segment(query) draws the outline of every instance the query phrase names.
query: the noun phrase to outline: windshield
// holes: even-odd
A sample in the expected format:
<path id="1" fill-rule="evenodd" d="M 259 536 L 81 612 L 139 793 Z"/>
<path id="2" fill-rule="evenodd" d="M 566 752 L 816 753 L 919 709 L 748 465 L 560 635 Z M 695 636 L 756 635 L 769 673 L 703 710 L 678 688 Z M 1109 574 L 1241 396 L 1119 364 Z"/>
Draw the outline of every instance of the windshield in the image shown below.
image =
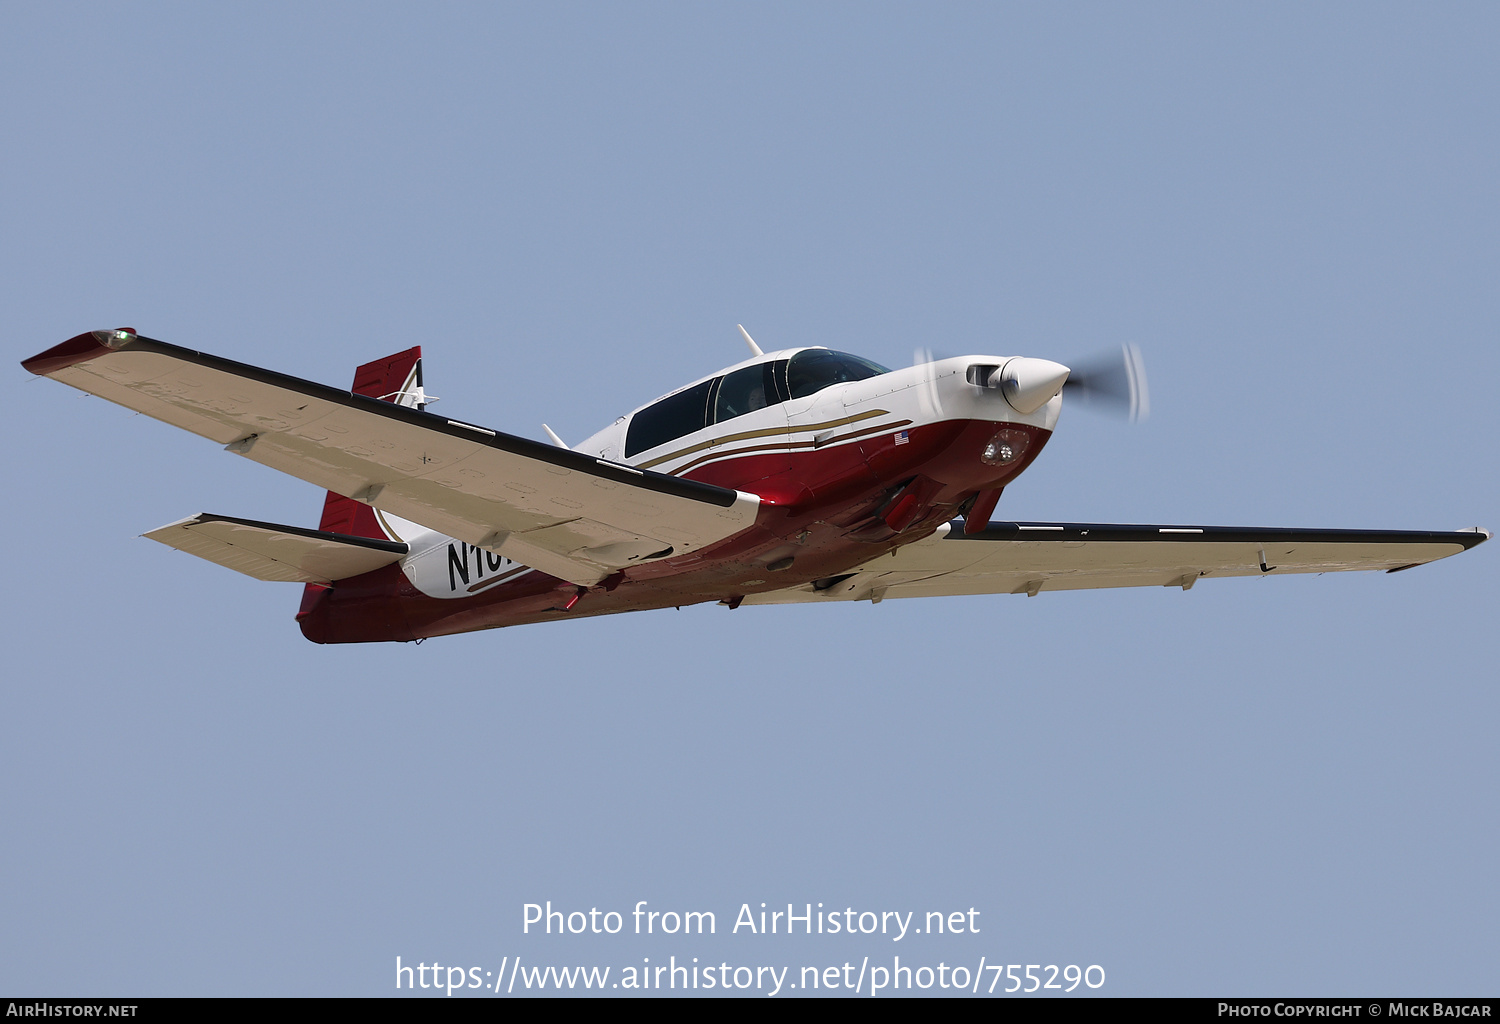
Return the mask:
<path id="1" fill-rule="evenodd" d="M 861 380 L 889 372 L 888 368 L 854 355 L 825 349 L 809 349 L 792 356 L 787 369 L 788 388 L 791 399 L 805 397 L 835 384 Z"/>

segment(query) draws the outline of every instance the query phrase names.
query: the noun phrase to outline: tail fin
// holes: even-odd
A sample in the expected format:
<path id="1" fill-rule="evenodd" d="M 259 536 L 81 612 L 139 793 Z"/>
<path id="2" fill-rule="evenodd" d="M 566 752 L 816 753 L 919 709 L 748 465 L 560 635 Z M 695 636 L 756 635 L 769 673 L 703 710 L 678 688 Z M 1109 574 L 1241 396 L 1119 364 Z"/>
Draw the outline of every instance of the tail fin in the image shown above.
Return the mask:
<path id="1" fill-rule="evenodd" d="M 428 401 L 422 388 L 421 349 L 416 347 L 360 366 L 355 373 L 351 392 L 409 407 L 421 408 Z M 369 506 L 331 491 L 326 494 L 319 530 L 381 540 L 389 539 Z"/>
<path id="2" fill-rule="evenodd" d="M 420 345 L 404 351 L 360 366 L 355 373 L 351 392 L 406 406 L 421 408 L 427 401 L 422 385 Z M 381 526 L 372 507 L 330 490 L 326 495 L 319 526 L 321 531 L 384 541 L 391 539 Z M 316 642 L 323 642 L 327 631 L 328 598 L 332 595 L 329 586 L 317 583 L 306 583 L 296 618 L 304 634 Z"/>

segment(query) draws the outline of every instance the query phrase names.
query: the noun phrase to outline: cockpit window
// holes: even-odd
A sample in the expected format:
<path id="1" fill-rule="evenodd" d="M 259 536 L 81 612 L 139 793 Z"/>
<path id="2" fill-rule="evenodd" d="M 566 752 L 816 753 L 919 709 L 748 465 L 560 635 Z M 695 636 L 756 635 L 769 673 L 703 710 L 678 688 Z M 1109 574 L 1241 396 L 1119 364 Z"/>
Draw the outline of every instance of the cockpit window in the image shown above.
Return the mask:
<path id="1" fill-rule="evenodd" d="M 711 391 L 717 380 L 710 380 L 670 396 L 635 414 L 628 427 L 624 455 L 629 457 L 702 429 L 708 422 L 708 403 Z"/>
<path id="2" fill-rule="evenodd" d="M 626 459 L 705 428 L 707 424 L 721 422 L 814 393 L 837 383 L 861 380 L 891 371 L 859 356 L 822 349 L 809 349 L 783 360 L 755 364 L 678 392 L 636 413 L 627 428 L 624 452 Z"/>
<path id="3" fill-rule="evenodd" d="M 864 379 L 890 372 L 888 368 L 854 355 L 823 349 L 809 349 L 792 356 L 787 369 L 787 382 L 791 400 L 804 397 L 836 384 Z"/>
<path id="4" fill-rule="evenodd" d="M 786 397 L 781 392 L 777 370 L 786 365 L 784 361 L 763 363 L 743 368 L 721 378 L 715 401 L 714 422 L 720 422 L 781 403 Z"/>

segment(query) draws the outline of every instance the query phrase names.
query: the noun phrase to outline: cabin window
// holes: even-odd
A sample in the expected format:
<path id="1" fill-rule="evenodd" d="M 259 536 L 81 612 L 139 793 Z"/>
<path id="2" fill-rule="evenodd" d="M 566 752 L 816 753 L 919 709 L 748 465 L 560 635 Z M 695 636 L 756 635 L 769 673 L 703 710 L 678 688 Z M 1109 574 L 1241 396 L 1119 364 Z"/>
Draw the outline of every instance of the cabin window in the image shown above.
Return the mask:
<path id="1" fill-rule="evenodd" d="M 710 393 L 717 380 L 710 380 L 670 396 L 636 413 L 630 423 L 626 436 L 625 457 L 630 457 L 699 430 L 707 425 Z"/>
<path id="2" fill-rule="evenodd" d="M 836 384 L 861 380 L 889 372 L 887 368 L 857 356 L 824 349 L 809 349 L 792 356 L 787 367 L 787 382 L 790 400 L 805 397 Z"/>
<path id="3" fill-rule="evenodd" d="M 778 370 L 785 365 L 785 361 L 763 363 L 738 370 L 720 379 L 715 401 L 714 422 L 721 422 L 786 401 L 780 385 Z"/>

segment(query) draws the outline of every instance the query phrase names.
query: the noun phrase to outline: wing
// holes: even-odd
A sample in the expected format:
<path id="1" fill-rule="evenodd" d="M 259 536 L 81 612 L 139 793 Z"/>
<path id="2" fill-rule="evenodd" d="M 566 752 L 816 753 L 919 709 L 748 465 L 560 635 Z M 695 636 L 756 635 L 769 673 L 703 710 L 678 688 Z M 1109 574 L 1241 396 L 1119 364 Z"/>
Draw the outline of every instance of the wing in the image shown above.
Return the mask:
<path id="1" fill-rule="evenodd" d="M 142 536 L 261 580 L 328 584 L 365 573 L 400 560 L 409 551 L 406 544 L 202 513 L 149 532 Z"/>
<path id="2" fill-rule="evenodd" d="M 849 574 L 782 591 L 745 597 L 746 604 L 985 594 L 1029 594 L 1047 591 L 1142 586 L 1192 587 L 1200 578 L 1226 576 L 1254 576 L 1356 570 L 1398 571 L 1461 552 L 1491 537 L 1488 531 L 1477 529 L 1449 532 L 1263 529 L 1246 528 L 1042 523 L 994 523 L 972 535 L 949 523 L 927 538 L 862 565 Z"/>
<path id="3" fill-rule="evenodd" d="M 86 333 L 22 363 L 25 368 L 208 438 L 249 459 L 575 583 L 588 586 L 625 566 L 705 547 L 753 525 L 760 503 L 754 495 L 642 470 L 119 331 Z"/>

